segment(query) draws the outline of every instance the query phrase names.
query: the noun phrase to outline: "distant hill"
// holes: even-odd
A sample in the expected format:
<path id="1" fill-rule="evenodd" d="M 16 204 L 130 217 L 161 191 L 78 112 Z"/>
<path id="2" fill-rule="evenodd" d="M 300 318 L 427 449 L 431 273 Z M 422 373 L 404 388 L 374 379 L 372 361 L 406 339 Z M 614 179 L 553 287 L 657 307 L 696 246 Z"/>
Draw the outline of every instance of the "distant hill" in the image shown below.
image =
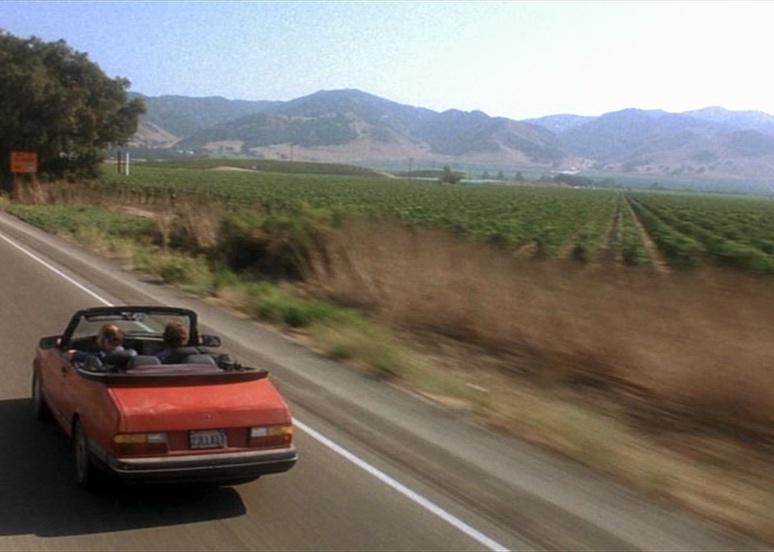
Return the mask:
<path id="1" fill-rule="evenodd" d="M 419 160 L 431 158 L 440 162 L 480 161 L 537 164 L 558 162 L 567 158 L 554 135 L 538 126 L 503 118 L 490 117 L 481 111 L 467 112 L 452 110 L 443 113 L 393 102 L 361 91 L 349 89 L 319 92 L 287 102 L 246 102 L 231 104 L 222 98 L 183 98 L 172 96 L 146 99 L 148 114 L 142 118 L 142 126 L 155 125 L 155 130 L 164 129 L 178 138 L 173 147 L 183 150 L 249 154 L 273 158 L 290 156 L 291 144 L 296 159 L 315 161 L 404 161 L 410 157 Z M 206 120 L 200 113 L 212 111 Z"/>
<path id="2" fill-rule="evenodd" d="M 232 100 L 220 97 L 208 97 L 196 98 L 174 95 L 167 95 L 156 97 L 149 97 L 134 92 L 131 96 L 142 98 L 146 105 L 148 111 L 141 119 L 141 132 L 160 132 L 169 137 L 174 137 L 174 141 L 200 130 L 252 113 L 259 112 L 279 102 Z"/>
<path id="3" fill-rule="evenodd" d="M 481 111 L 448 110 L 443 112 L 402 104 L 358 90 L 324 90 L 289 101 L 257 101 L 229 100 L 221 97 L 193 98 L 181 96 L 144 97 L 149 112 L 143 116 L 134 144 L 155 151 L 242 155 L 256 158 L 406 167 L 410 158 L 417 169 L 448 164 L 458 167 L 488 167 L 494 170 L 527 168 L 544 173 L 563 171 L 601 176 L 632 175 L 656 179 L 673 177 L 738 179 L 774 182 L 774 116 L 758 111 L 731 111 L 717 106 L 681 113 L 670 113 L 660 110 L 625 109 L 596 117 L 562 114 L 520 121 L 488 115 Z"/>
<path id="4" fill-rule="evenodd" d="M 560 142 L 570 150 L 584 157 L 604 161 L 624 161 L 635 156 L 640 156 L 664 150 L 672 150 L 683 146 L 687 143 L 705 138 L 719 129 L 718 125 L 683 115 L 653 112 L 634 109 L 627 109 L 620 111 L 608 113 L 570 129 L 560 135 Z"/>
<path id="5" fill-rule="evenodd" d="M 525 156 L 529 161 L 538 164 L 561 160 L 567 156 L 561 147 L 555 135 L 537 126 L 500 117 L 493 118 L 480 111 L 466 112 L 455 110 L 448 110 L 426 121 L 415 130 L 414 137 L 429 143 L 432 152 L 455 156 L 464 156 L 476 154 L 501 155 L 518 152 Z"/>
<path id="6" fill-rule="evenodd" d="M 585 123 L 594 119 L 594 117 L 569 114 L 556 114 L 534 119 L 527 119 L 522 122 L 525 122 L 542 127 L 556 134 L 561 134 Z"/>
<path id="7" fill-rule="evenodd" d="M 626 109 L 582 120 L 562 116 L 558 119 L 550 117 L 533 120 L 535 124 L 553 127 L 560 145 L 568 152 L 586 160 L 585 168 L 615 173 L 647 175 L 655 179 L 659 177 L 731 178 L 757 180 L 774 180 L 774 117 L 760 112 L 736 112 L 714 107 L 685 113 L 670 113 L 659 110 Z"/>
<path id="8" fill-rule="evenodd" d="M 333 114 L 349 114 L 355 119 L 360 120 L 371 126 L 383 126 L 402 134 L 411 134 L 421 125 L 437 116 L 437 112 L 427 109 L 400 104 L 356 89 L 344 89 L 342 90 L 324 90 L 275 106 L 274 113 L 294 117 L 313 118 L 329 116 Z"/>
<path id="9" fill-rule="evenodd" d="M 731 111 L 717 106 L 713 106 L 698 110 L 686 112 L 683 114 L 699 119 L 716 123 L 719 123 L 737 130 L 754 130 L 765 134 L 774 135 L 774 116 L 758 111 Z"/>

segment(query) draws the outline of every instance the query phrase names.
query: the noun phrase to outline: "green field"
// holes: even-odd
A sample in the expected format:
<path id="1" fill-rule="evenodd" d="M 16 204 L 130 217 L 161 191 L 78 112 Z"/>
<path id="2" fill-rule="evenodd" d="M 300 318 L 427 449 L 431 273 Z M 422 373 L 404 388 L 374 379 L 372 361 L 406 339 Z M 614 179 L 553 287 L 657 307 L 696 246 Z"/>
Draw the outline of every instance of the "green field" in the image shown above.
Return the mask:
<path id="1" fill-rule="evenodd" d="M 229 204 L 250 206 L 270 212 L 290 209 L 302 203 L 312 207 L 365 216 L 395 217 L 408 224 L 441 228 L 504 246 L 519 247 L 534 243 L 542 255 L 552 256 L 566 242 L 590 225 L 598 231 L 610 220 L 616 203 L 616 193 L 609 191 L 579 190 L 483 185 L 453 185 L 396 179 L 322 175 L 217 172 L 188 169 L 166 169 L 136 166 L 131 176 L 105 175 L 98 184 L 102 190 L 125 195 L 140 194 L 148 196 L 188 195 L 205 200 L 215 200 Z"/>
<path id="2" fill-rule="evenodd" d="M 222 167 L 230 167 L 263 172 L 301 174 L 317 174 L 372 177 L 383 175 L 370 169 L 352 165 L 274 160 L 252 159 L 203 158 L 198 159 L 159 161 L 150 161 L 141 163 L 142 167 L 173 169 L 177 168 L 206 170 Z"/>
<path id="3" fill-rule="evenodd" d="M 717 263 L 756 273 L 774 273 L 774 201 L 760 198 L 648 192 L 623 194 L 612 190 L 602 190 L 473 184 L 445 184 L 372 176 L 332 174 L 304 173 L 306 164 L 299 164 L 283 173 L 210 171 L 205 168 L 224 165 L 222 160 L 136 166 L 129 177 L 107 173 L 95 184 L 100 190 L 126 199 L 150 202 L 183 197 L 272 213 L 289 212 L 302 205 L 339 214 L 393 218 L 410 225 L 438 228 L 513 249 L 522 249 L 544 257 L 563 256 L 586 262 L 599 259 L 603 250 L 608 258 L 632 265 L 646 265 L 652 263 L 644 242 L 648 236 L 671 266 L 680 267 Z"/>

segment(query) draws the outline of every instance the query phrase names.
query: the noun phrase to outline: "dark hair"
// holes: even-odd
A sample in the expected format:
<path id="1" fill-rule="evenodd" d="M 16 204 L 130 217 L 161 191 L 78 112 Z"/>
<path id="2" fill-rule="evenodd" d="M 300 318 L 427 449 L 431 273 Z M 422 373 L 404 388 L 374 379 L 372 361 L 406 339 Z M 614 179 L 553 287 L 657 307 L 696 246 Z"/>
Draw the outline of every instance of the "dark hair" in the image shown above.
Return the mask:
<path id="1" fill-rule="evenodd" d="M 189 338 L 187 329 L 184 324 L 178 321 L 172 321 L 167 323 L 164 330 L 163 337 L 165 344 L 169 347 L 182 347 L 187 343 Z"/>

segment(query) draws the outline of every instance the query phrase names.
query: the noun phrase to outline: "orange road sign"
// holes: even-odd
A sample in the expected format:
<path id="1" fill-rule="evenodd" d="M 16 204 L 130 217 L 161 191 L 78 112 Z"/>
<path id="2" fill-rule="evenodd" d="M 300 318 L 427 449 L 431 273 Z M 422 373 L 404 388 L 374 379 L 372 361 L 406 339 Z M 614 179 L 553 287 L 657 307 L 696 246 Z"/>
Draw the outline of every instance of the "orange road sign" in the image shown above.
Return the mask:
<path id="1" fill-rule="evenodd" d="M 11 152 L 11 173 L 36 173 L 38 165 L 38 156 L 36 152 L 20 152 Z"/>

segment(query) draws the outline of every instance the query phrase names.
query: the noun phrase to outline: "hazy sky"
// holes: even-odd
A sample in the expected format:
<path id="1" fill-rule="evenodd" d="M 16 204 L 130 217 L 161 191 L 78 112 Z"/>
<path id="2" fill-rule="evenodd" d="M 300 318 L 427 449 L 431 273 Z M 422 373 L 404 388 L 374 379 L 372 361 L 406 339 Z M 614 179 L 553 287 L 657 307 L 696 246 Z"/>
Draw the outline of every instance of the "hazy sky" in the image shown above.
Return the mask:
<path id="1" fill-rule="evenodd" d="M 755 109 L 774 113 L 774 81 L 771 58 L 774 48 L 774 3 L 630 3 L 402 2 L 398 3 L 144 2 L 0 2 L 0 28 L 18 36 L 35 35 L 47 40 L 63 38 L 75 49 L 86 52 L 110 75 L 130 78 L 134 90 L 150 95 L 173 94 L 251 99 L 287 100 L 322 89 L 357 88 L 399 102 L 436 109 L 460 108 L 520 119 L 558 113 L 597 114 L 626 107 L 655 108 L 680 111 L 719 104 L 730 109 Z"/>

